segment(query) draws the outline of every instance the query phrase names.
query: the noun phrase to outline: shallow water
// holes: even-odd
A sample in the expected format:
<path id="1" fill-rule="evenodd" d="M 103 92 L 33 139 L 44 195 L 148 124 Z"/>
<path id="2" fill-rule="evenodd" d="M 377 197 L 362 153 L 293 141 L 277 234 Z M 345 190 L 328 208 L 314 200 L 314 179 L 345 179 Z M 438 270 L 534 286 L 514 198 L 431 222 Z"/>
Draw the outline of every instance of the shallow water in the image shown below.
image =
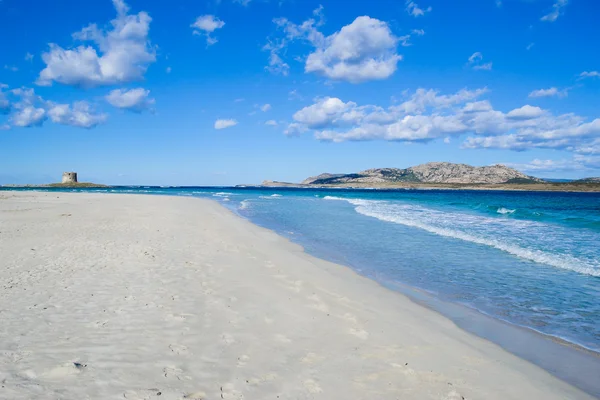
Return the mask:
<path id="1" fill-rule="evenodd" d="M 427 292 L 441 300 L 460 304 L 501 320 L 559 338 L 595 351 L 600 351 L 600 194 L 584 193 L 417 190 L 310 190 L 288 189 L 119 187 L 108 190 L 114 192 L 161 194 L 209 197 L 256 223 L 274 230 L 303 245 L 308 252 L 349 266 L 389 287 L 397 283 L 411 286 Z M 74 191 L 70 189 L 51 189 L 62 191 Z"/>

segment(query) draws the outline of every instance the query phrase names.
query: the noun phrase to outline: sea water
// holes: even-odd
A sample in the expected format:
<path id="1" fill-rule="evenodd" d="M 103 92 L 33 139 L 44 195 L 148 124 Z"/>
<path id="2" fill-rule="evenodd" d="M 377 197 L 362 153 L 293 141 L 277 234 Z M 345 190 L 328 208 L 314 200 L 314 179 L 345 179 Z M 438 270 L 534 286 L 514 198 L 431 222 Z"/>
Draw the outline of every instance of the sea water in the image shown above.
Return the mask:
<path id="1" fill-rule="evenodd" d="M 216 200 L 233 211 L 259 225 L 272 229 L 300 244 L 311 254 L 344 264 L 388 287 L 410 286 L 444 301 L 467 307 L 494 318 L 600 352 L 600 193 L 584 193 L 433 190 L 329 190 L 245 188 L 205 188 L 120 187 L 105 189 L 83 189 L 89 191 L 128 192 L 206 197 Z M 50 189 L 68 191 L 74 189 Z"/>

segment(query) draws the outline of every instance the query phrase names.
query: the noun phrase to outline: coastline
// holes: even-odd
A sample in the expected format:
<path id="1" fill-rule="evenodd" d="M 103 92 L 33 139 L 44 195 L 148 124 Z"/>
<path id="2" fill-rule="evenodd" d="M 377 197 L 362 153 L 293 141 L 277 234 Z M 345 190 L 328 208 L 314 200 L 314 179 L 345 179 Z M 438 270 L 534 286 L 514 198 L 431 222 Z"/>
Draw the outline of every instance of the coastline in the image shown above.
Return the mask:
<path id="1" fill-rule="evenodd" d="M 269 230 L 250 223 L 213 201 L 165 196 L 78 194 L 27 191 L 6 196 L 0 204 L 0 210 L 7 212 L 7 232 L 17 235 L 12 229 L 30 229 L 32 236 L 28 241 L 38 240 L 35 256 L 47 262 L 60 255 L 56 250 L 66 242 L 81 240 L 81 248 L 70 249 L 76 256 L 63 260 L 63 273 L 78 275 L 84 281 L 88 273 L 108 285 L 94 301 L 103 302 L 117 296 L 111 290 L 121 290 L 108 274 L 126 261 L 135 265 L 127 277 L 139 279 L 150 273 L 163 277 L 164 288 L 151 279 L 135 289 L 147 296 L 146 288 L 165 294 L 166 298 L 151 297 L 152 317 L 170 305 L 169 319 L 157 327 L 138 317 L 134 320 L 152 333 L 167 333 L 173 337 L 191 335 L 185 345 L 156 347 L 155 351 L 175 365 L 158 368 L 157 364 L 142 368 L 158 381 L 168 383 L 164 398 L 181 398 L 175 388 L 190 386 L 195 378 L 216 380 L 200 390 L 218 396 L 218 380 L 222 398 L 233 398 L 242 392 L 254 399 L 257 393 L 282 393 L 282 398 L 298 398 L 292 394 L 326 398 L 361 398 L 360 393 L 374 394 L 378 398 L 392 398 L 400 393 L 418 398 L 590 398 L 584 393 L 551 376 L 547 372 L 462 329 L 443 316 L 342 266 L 310 256 L 299 246 Z M 18 362 L 9 362 L 7 388 L 16 376 L 26 382 L 32 380 L 54 391 L 67 380 L 73 391 L 86 389 L 76 379 L 116 379 L 104 372 L 101 357 L 83 344 L 90 370 L 46 364 L 44 357 L 35 361 L 26 349 L 14 350 L 15 343 L 2 343 L 2 350 L 9 350 Z M 1 242 L 7 265 L 17 268 L 19 263 L 32 263 L 31 248 L 16 249 L 14 239 Z M 209 345 L 218 348 L 215 357 L 231 356 L 231 365 L 212 364 L 206 360 L 190 360 L 190 356 Z M 73 303 L 58 293 L 49 308 L 56 314 L 65 316 L 70 307 L 80 311 L 80 302 Z M 123 360 L 116 365 L 127 373 L 112 383 L 127 393 L 124 380 L 145 379 Z M 107 326 L 112 338 L 123 339 L 111 325 L 120 325 L 109 318 L 106 325 L 92 326 L 92 338 L 102 344 L 104 337 L 95 336 Z M 119 302 L 107 304 L 125 318 L 120 328 L 127 327 L 136 311 Z M 189 285 L 187 304 L 172 306 L 185 297 L 169 298 L 169 290 L 182 291 L 177 285 Z M 29 289 L 5 304 L 25 306 L 24 297 L 34 295 Z M 4 314 L 25 315 L 24 326 L 28 323 L 31 310 L 3 310 Z M 207 339 L 192 338 L 195 328 L 210 332 Z M 20 271 L 21 282 L 31 283 L 32 271 Z M 143 358 L 152 347 L 145 343 L 144 349 L 133 354 Z M 7 329 L 19 329 L 21 320 L 10 320 Z M 63 353 L 73 356 L 67 343 L 60 343 Z M 39 249 L 39 238 L 50 242 L 47 249 Z M 253 346 L 257 357 L 241 355 Z M 217 372 L 206 371 L 208 365 L 220 365 Z M 81 228 L 82 239 L 68 229 Z M 153 344 L 161 344 L 159 335 L 150 337 Z M 73 331 L 83 339 L 89 326 L 82 331 Z M 205 312 L 203 320 L 195 309 L 200 306 Z M 100 275 L 92 267 L 102 264 Z M 90 263 L 79 272 L 75 266 Z M 55 361 L 60 352 L 47 355 Z M 160 268 L 169 265 L 167 276 Z M 201 289 L 189 284 L 201 282 Z M 266 350 L 273 357 L 263 358 Z M 276 366 L 270 358 L 281 360 Z M 160 370 L 157 376 L 149 367 Z M 261 377 L 243 376 L 264 373 Z M 115 237 L 115 231 L 127 234 Z M 213 320 L 207 328 L 206 318 Z M 1 357 L 0 366 L 8 361 Z M 104 253 L 96 249 L 103 245 Z"/>
<path id="2" fill-rule="evenodd" d="M 299 184 L 273 181 L 257 185 L 238 185 L 244 187 L 250 187 L 276 189 L 283 188 L 312 189 L 335 189 L 392 190 L 471 190 L 513 191 L 556 192 L 596 193 L 600 191 L 600 183 L 573 183 L 567 182 L 553 183 L 549 182 L 545 183 L 534 183 L 474 184 L 432 183 L 381 183 L 377 184 L 369 183 L 359 184 L 355 183 L 349 184 L 324 185 L 308 184 Z"/>

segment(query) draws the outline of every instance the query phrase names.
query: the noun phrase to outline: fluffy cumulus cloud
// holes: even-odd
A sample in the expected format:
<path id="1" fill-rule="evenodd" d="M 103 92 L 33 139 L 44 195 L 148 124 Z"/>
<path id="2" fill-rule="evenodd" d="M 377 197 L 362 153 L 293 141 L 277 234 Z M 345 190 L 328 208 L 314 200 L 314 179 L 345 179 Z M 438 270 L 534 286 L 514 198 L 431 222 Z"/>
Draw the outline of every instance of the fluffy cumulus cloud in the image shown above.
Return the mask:
<path id="1" fill-rule="evenodd" d="M 38 96 L 33 89 L 23 88 L 11 90 L 11 95 L 18 99 L 12 103 L 13 111 L 10 116 L 9 121 L 12 126 L 19 127 L 28 127 L 41 126 L 49 119 L 53 122 L 59 124 L 83 128 L 92 128 L 106 121 L 108 115 L 101 113 L 97 113 L 88 102 L 82 101 L 76 102 L 72 104 L 60 104 L 45 100 Z"/>
<path id="2" fill-rule="evenodd" d="M 483 60 L 483 54 L 480 52 L 475 52 L 469 57 L 467 65 L 475 70 L 491 70 L 493 65 L 492 62 L 487 62 L 486 64 Z"/>
<path id="3" fill-rule="evenodd" d="M 396 52 L 398 39 L 394 36 L 385 22 L 367 16 L 363 16 L 355 19 L 351 24 L 344 27 L 338 32 L 326 38 L 324 44 L 308 56 L 305 67 L 305 72 L 316 72 L 330 79 L 343 80 L 355 83 L 371 80 L 387 79 L 396 71 L 398 61 L 402 58 Z"/>
<path id="4" fill-rule="evenodd" d="M 218 41 L 215 37 L 211 36 L 216 30 L 224 27 L 225 23 L 218 18 L 213 15 L 203 15 L 199 16 L 191 26 L 193 30 L 193 34 L 198 35 L 202 35 L 206 37 L 206 41 L 208 46 L 215 44 Z"/>
<path id="5" fill-rule="evenodd" d="M 149 28 L 151 18 L 147 13 L 142 11 L 137 14 L 129 14 L 129 7 L 121 0 L 112 0 L 118 16 L 110 22 L 110 26 L 104 29 L 92 24 L 73 34 L 73 39 L 82 43 L 77 47 L 66 49 L 54 43 L 49 43 L 49 50 L 41 55 L 46 66 L 40 73 L 36 83 L 42 86 L 49 86 L 54 82 L 81 87 L 91 87 L 121 83 L 142 79 L 149 65 L 156 60 L 155 50 L 148 40 Z"/>
<path id="6" fill-rule="evenodd" d="M 297 111 L 293 116 L 293 121 L 284 132 L 290 136 L 312 131 L 317 139 L 336 142 L 374 140 L 413 142 L 423 142 L 467 135 L 462 147 L 471 148 L 500 148 L 520 151 L 535 148 L 551 148 L 568 150 L 580 154 L 600 154 L 600 118 L 589 122 L 582 117 L 572 114 L 555 115 L 549 111 L 530 105 L 525 105 L 506 112 L 496 110 L 488 100 L 481 99 L 487 92 L 486 87 L 474 90 L 464 89 L 452 94 L 442 94 L 434 90 L 418 89 L 402 102 L 385 108 L 377 105 L 363 105 L 333 97 L 319 98 L 312 104 Z"/>
<path id="7" fill-rule="evenodd" d="M 566 97 L 568 94 L 568 89 L 564 89 L 560 90 L 559 89 L 555 87 L 550 87 L 552 88 L 535 90 L 531 92 L 527 95 L 531 98 L 548 97 Z"/>
<path id="8" fill-rule="evenodd" d="M 239 123 L 234 119 L 219 119 L 215 121 L 214 128 L 218 130 L 225 129 L 236 125 Z"/>
<path id="9" fill-rule="evenodd" d="M 406 12 L 414 17 L 417 17 L 425 15 L 425 13 L 430 12 L 432 11 L 432 7 L 430 6 L 424 9 L 419 7 L 419 6 L 416 2 L 411 0 L 407 0 L 406 3 Z"/>
<path id="10" fill-rule="evenodd" d="M 268 104 L 265 104 L 261 106 L 260 105 L 260 110 L 264 112 L 266 112 L 270 110 L 271 110 L 272 106 L 271 105 L 267 103 Z"/>
<path id="11" fill-rule="evenodd" d="M 155 102 L 155 99 L 149 97 L 151 91 L 141 88 L 136 88 L 127 90 L 123 89 L 116 89 L 111 91 L 105 98 L 108 103 L 115 107 L 139 113 L 146 110 L 151 109 Z"/>
<path id="12" fill-rule="evenodd" d="M 353 83 L 358 83 L 371 80 L 379 80 L 388 78 L 396 71 L 398 62 L 402 57 L 397 54 L 397 47 L 401 38 L 396 37 L 392 32 L 387 23 L 367 16 L 361 16 L 331 35 L 326 36 L 317 29 L 324 23 L 322 6 L 313 12 L 313 17 L 300 24 L 296 24 L 284 18 L 274 19 L 275 24 L 285 33 L 284 39 L 272 40 L 263 48 L 271 53 L 267 70 L 287 74 L 290 66 L 282 59 L 281 55 L 285 50 L 288 43 L 295 40 L 299 40 L 309 44 L 315 49 L 306 57 L 305 66 L 305 73 L 315 73 L 330 79 L 347 81 Z M 421 35 L 421 30 L 414 30 L 414 35 Z M 403 37 L 402 43 L 407 43 L 407 38 Z"/>
<path id="13" fill-rule="evenodd" d="M 569 0 L 555 0 L 555 1 L 550 12 L 547 14 L 541 17 L 541 20 L 544 21 L 549 22 L 553 22 L 557 20 L 559 16 L 563 14 L 564 10 L 564 9 L 568 4 Z"/>
<path id="14" fill-rule="evenodd" d="M 107 114 L 95 113 L 89 103 L 84 101 L 74 102 L 74 105 L 64 104 L 56 104 L 50 103 L 47 113 L 52 122 L 59 124 L 67 125 L 84 128 L 92 128 L 107 121 Z"/>

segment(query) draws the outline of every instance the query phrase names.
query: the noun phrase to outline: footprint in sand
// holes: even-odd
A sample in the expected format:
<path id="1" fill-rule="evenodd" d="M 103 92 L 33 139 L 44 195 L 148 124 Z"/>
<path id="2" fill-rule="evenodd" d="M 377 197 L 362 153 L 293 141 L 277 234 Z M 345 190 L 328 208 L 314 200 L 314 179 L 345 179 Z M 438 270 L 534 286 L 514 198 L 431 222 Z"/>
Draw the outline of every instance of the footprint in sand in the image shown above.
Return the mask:
<path id="1" fill-rule="evenodd" d="M 193 400 L 203 400 L 207 399 L 207 396 L 205 392 L 201 391 L 196 391 L 198 392 L 189 393 L 184 395 L 184 399 Z"/>
<path id="2" fill-rule="evenodd" d="M 319 355 L 315 353 L 310 352 L 306 354 L 301 360 L 302 363 L 311 364 L 313 364 L 320 361 L 324 359 L 324 357 Z"/>
<path id="3" fill-rule="evenodd" d="M 225 333 L 221 335 L 221 340 L 227 345 L 229 345 L 235 343 L 235 340 L 233 336 L 229 334 Z"/>
<path id="4" fill-rule="evenodd" d="M 313 393 L 314 394 L 323 392 L 322 388 L 321 388 L 317 382 L 311 379 L 310 379 L 303 381 L 303 384 L 305 388 L 309 393 Z"/>
<path id="5" fill-rule="evenodd" d="M 242 399 L 244 398 L 243 393 L 235 389 L 234 385 L 230 383 L 227 383 L 220 387 L 220 395 L 222 399 Z"/>
<path id="6" fill-rule="evenodd" d="M 279 376 L 275 373 L 268 373 L 260 377 L 254 377 L 247 380 L 246 381 L 247 384 L 253 386 L 258 386 L 262 384 L 262 383 L 269 382 L 276 380 Z"/>
<path id="7" fill-rule="evenodd" d="M 249 356 L 245 355 L 240 355 L 242 356 L 238 357 L 237 367 L 244 367 L 247 363 L 250 358 Z"/>
<path id="8" fill-rule="evenodd" d="M 359 338 L 364 340 L 368 339 L 369 335 L 370 334 L 366 331 L 361 329 L 357 329 L 351 328 L 349 331 L 350 334 L 355 336 Z"/>
<path id="9" fill-rule="evenodd" d="M 173 321 L 182 322 L 186 320 L 187 318 L 185 314 L 169 314 L 164 317 L 165 321 Z"/>
<path id="10" fill-rule="evenodd" d="M 148 400 L 156 398 L 158 396 L 163 395 L 159 389 L 143 389 L 141 390 L 130 390 L 124 393 L 123 396 L 125 399 L 132 400 Z"/>
<path id="11" fill-rule="evenodd" d="M 461 394 L 454 390 L 453 390 L 447 394 L 445 398 L 445 400 L 465 400 L 465 397 L 461 395 Z"/>
<path id="12" fill-rule="evenodd" d="M 183 376 L 183 370 L 179 368 L 173 366 L 170 366 L 163 368 L 163 374 L 165 378 L 181 380 L 186 379 L 192 379 L 188 376 Z"/>
<path id="13" fill-rule="evenodd" d="M 313 303 L 310 307 L 317 310 L 325 313 L 329 312 L 329 308 L 325 302 L 323 302 L 319 296 L 315 294 L 312 295 L 307 297 L 307 299 L 312 301 Z"/>
<path id="14" fill-rule="evenodd" d="M 71 378 L 80 374 L 84 368 L 80 368 L 76 365 L 83 365 L 78 363 L 68 362 L 54 368 L 42 374 L 43 377 L 50 380 L 58 380 L 67 379 Z"/>
<path id="15" fill-rule="evenodd" d="M 88 327 L 95 328 L 100 328 L 105 326 L 108 324 L 108 320 L 105 320 L 101 321 L 95 321 L 89 324 L 88 323 Z"/>
<path id="16" fill-rule="evenodd" d="M 178 355 L 187 355 L 188 353 L 188 349 L 186 346 L 177 344 L 170 344 L 169 347 L 172 352 Z"/>

